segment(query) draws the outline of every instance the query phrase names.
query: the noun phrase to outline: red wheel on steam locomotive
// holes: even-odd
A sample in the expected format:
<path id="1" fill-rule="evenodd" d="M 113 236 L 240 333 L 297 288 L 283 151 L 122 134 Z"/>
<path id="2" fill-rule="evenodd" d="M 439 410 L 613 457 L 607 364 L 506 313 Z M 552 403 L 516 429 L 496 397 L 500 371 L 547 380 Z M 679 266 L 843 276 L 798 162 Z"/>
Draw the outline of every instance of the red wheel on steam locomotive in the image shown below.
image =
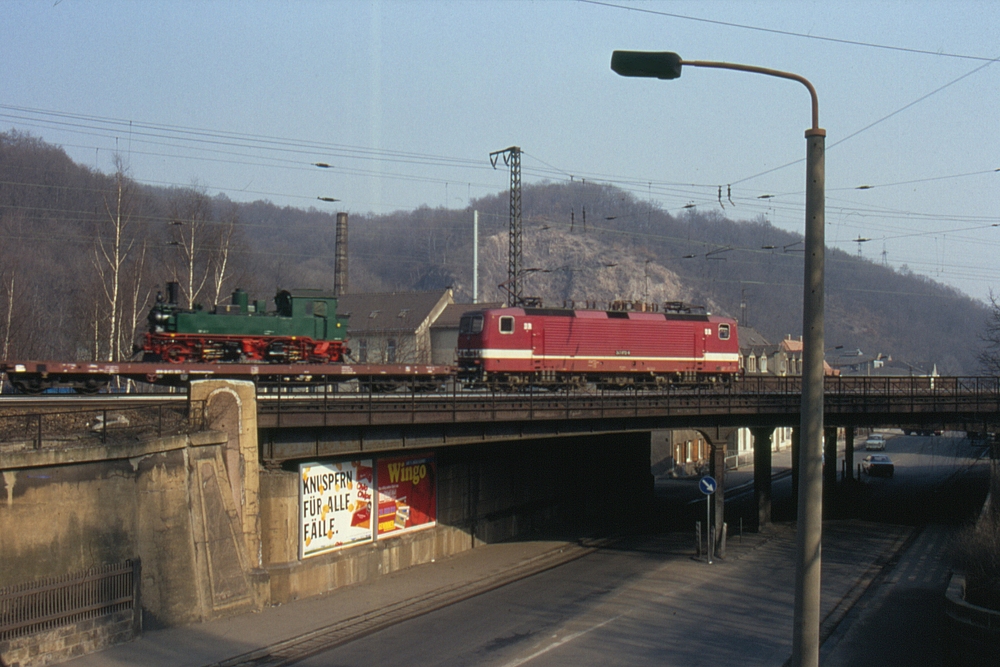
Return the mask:
<path id="1" fill-rule="evenodd" d="M 188 346 L 174 343 L 167 346 L 162 351 L 161 356 L 166 362 L 179 364 L 187 361 L 192 357 L 193 352 Z"/>

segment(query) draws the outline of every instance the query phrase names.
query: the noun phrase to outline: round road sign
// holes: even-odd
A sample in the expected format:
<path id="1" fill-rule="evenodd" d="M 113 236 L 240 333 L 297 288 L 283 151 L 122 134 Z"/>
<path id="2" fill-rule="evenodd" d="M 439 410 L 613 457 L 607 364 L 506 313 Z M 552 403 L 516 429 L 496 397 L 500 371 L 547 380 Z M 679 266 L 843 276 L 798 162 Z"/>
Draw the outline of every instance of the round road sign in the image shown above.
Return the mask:
<path id="1" fill-rule="evenodd" d="M 711 495 L 716 491 L 717 483 L 713 477 L 709 476 L 705 476 L 699 480 L 699 488 L 702 493 L 706 495 Z"/>

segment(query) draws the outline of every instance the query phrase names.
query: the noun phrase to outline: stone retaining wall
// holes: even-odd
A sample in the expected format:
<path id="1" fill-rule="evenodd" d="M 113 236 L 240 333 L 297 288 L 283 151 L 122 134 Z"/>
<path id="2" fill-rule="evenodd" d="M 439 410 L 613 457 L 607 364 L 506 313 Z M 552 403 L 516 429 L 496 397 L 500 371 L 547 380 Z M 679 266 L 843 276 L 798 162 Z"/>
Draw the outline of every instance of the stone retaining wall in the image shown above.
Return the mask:
<path id="1" fill-rule="evenodd" d="M 995 667 L 1000 659 L 1000 612 L 970 604 L 964 600 L 965 577 L 957 574 L 953 575 L 946 594 L 945 608 L 951 664 L 973 667 Z"/>
<path id="2" fill-rule="evenodd" d="M 130 641 L 133 637 L 133 613 L 131 609 L 110 615 L 81 621 L 43 632 L 0 642 L 0 653 L 2 664 L 8 667 L 44 667 L 100 650 L 123 642 Z"/>

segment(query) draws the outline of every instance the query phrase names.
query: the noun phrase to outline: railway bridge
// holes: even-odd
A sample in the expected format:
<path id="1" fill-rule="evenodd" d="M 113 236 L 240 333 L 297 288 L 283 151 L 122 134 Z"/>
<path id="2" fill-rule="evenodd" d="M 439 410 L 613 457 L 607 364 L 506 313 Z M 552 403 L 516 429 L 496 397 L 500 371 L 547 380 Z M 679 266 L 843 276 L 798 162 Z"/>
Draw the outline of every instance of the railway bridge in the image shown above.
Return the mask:
<path id="1" fill-rule="evenodd" d="M 31 407 L 19 407 L 9 419 L 29 423 L 17 442 L 2 443 L 0 526 L 0 557 L 5 565 L 1 587 L 129 559 L 141 561 L 142 615 L 146 623 L 167 625 L 214 618 L 323 592 L 491 542 L 529 536 L 557 527 L 601 526 L 609 532 L 644 525 L 651 505 L 650 432 L 659 429 L 696 429 L 710 442 L 722 493 L 716 493 L 716 516 L 723 516 L 725 438 L 735 429 L 747 426 L 754 436 L 758 528 L 769 523 L 771 446 L 762 446 L 776 427 L 799 425 L 801 378 L 752 378 L 732 385 L 641 391 L 554 392 L 530 389 L 515 393 L 463 390 L 454 386 L 427 393 L 424 386 L 384 393 L 314 377 L 309 385 L 288 381 L 264 390 L 247 381 L 212 379 L 192 382 L 187 395 L 80 397 L 91 417 L 84 436 L 55 435 L 50 421 L 72 423 L 70 407 L 59 408 L 60 417 L 30 422 Z M 1000 381 L 995 378 L 840 378 L 826 378 L 827 483 L 836 482 L 836 427 L 848 430 L 847 470 L 852 469 L 854 427 L 953 428 L 988 433 L 1000 420 Z M 166 413 L 184 412 L 183 428 L 165 432 Z M 13 402 L 0 400 L 6 414 Z"/>
<path id="2" fill-rule="evenodd" d="M 797 448 L 801 408 L 802 377 L 754 377 L 729 385 L 668 388 L 657 391 L 628 390 L 556 391 L 530 389 L 515 393 L 457 390 L 424 395 L 417 393 L 380 395 L 361 387 L 351 394 L 333 393 L 327 384 L 320 390 L 291 382 L 257 401 L 262 460 L 273 465 L 289 461 L 375 452 L 559 438 L 645 434 L 661 429 L 693 429 L 702 432 L 712 447 L 712 473 L 721 484 L 715 498 L 720 513 L 725 503 L 724 461 L 727 437 L 738 428 L 749 428 L 754 440 L 756 528 L 770 521 L 771 434 L 778 427 L 793 427 L 793 450 Z M 1000 379 L 980 377 L 829 377 L 825 379 L 824 424 L 824 486 L 832 489 L 837 475 L 837 429 L 845 429 L 845 475 L 854 476 L 854 430 L 859 427 L 943 428 L 986 433 L 1000 420 Z M 798 452 L 793 451 L 793 486 L 798 479 Z"/>

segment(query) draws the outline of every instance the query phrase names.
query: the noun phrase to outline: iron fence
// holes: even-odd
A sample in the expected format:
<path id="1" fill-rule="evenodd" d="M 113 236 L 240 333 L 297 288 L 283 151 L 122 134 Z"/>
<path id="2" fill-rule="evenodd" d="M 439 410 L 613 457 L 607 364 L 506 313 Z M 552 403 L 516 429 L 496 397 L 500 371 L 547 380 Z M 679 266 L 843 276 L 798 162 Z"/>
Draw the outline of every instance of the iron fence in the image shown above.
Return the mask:
<path id="1" fill-rule="evenodd" d="M 131 610 L 133 614 L 133 628 L 135 632 L 141 631 L 139 595 L 140 561 L 136 559 L 117 564 L 96 567 L 80 572 L 0 589 L 0 642 L 91 619 Z"/>
<path id="2" fill-rule="evenodd" d="M 47 447 L 96 443 L 104 444 L 186 433 L 201 430 L 204 425 L 204 411 L 201 402 L 187 402 L 144 406 L 79 408 L 70 410 L 56 408 L 44 411 L 25 409 L 8 409 L 0 413 L 0 443 L 4 448 L 37 449 Z"/>

